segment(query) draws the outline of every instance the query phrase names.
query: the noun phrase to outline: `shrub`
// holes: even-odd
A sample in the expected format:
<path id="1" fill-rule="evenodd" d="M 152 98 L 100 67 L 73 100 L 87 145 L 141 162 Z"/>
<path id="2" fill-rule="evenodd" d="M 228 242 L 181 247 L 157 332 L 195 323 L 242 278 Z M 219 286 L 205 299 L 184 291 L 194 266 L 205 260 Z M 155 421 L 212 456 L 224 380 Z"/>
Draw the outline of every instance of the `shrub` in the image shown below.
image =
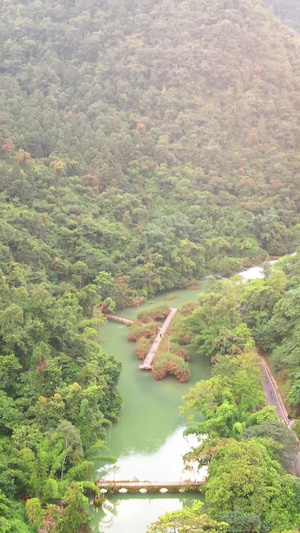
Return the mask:
<path id="1" fill-rule="evenodd" d="M 171 294 L 165 297 L 166 301 L 169 301 L 177 299 L 177 295 L 175 294 Z"/>
<path id="2" fill-rule="evenodd" d="M 145 337 L 141 337 L 138 341 L 136 345 L 135 350 L 136 355 L 139 360 L 143 361 L 146 356 L 148 352 L 150 347 L 150 343 L 148 339 Z"/>
<path id="3" fill-rule="evenodd" d="M 189 360 L 189 353 L 187 349 L 183 348 L 176 344 L 172 343 L 171 346 L 171 351 L 177 356 L 186 361 Z"/>
<path id="4" fill-rule="evenodd" d="M 186 316 L 190 315 L 197 307 L 197 304 L 193 302 L 190 302 L 183 305 L 181 311 L 181 315 L 185 317 Z"/>
<path id="5" fill-rule="evenodd" d="M 131 325 L 129 331 L 128 336 L 128 340 L 132 342 L 137 342 L 140 338 L 145 337 L 145 338 L 153 340 L 155 337 L 157 332 L 158 326 L 159 325 L 155 322 L 150 322 L 146 324 L 142 324 L 135 322 L 135 323 Z"/>
<path id="6" fill-rule="evenodd" d="M 152 371 L 155 379 L 160 380 L 167 376 L 169 374 L 174 375 L 179 381 L 183 383 L 188 381 L 190 377 L 190 373 L 188 365 L 182 358 L 172 353 L 163 353 L 155 357 L 154 359 Z"/>
<path id="7" fill-rule="evenodd" d="M 156 321 L 165 320 L 168 315 L 170 311 L 169 307 L 166 305 L 160 305 L 160 306 L 149 309 L 142 310 L 138 312 L 137 316 L 137 320 L 145 323 L 149 323 L 151 321 Z"/>

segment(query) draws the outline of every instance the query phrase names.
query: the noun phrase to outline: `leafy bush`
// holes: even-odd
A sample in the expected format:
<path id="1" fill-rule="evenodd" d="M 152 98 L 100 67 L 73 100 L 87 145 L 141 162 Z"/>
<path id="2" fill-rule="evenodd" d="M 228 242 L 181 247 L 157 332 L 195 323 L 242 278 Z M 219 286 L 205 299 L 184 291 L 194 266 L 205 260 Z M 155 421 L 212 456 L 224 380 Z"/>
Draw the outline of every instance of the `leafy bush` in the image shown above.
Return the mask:
<path id="1" fill-rule="evenodd" d="M 156 357 L 154 359 L 152 372 L 156 380 L 161 380 L 169 374 L 174 375 L 179 381 L 183 383 L 188 381 L 190 377 L 190 371 L 187 363 L 180 357 L 174 354 L 170 353 L 163 353 Z"/>
<path id="2" fill-rule="evenodd" d="M 144 360 L 148 352 L 151 345 L 151 344 L 147 338 L 145 337 L 141 337 L 137 342 L 135 349 L 135 351 L 136 355 L 139 360 Z"/>
<path id="3" fill-rule="evenodd" d="M 150 322 L 144 325 L 139 323 L 135 323 L 130 326 L 128 334 L 128 340 L 132 342 L 137 342 L 140 338 L 144 337 L 148 339 L 153 340 L 155 337 L 157 332 L 158 326 L 159 325 L 155 322 Z"/>
<path id="4" fill-rule="evenodd" d="M 160 306 L 148 309 L 142 310 L 137 313 L 137 320 L 144 323 L 147 323 L 151 321 L 160 321 L 165 320 L 168 315 L 170 311 L 169 307 L 165 305 L 160 305 Z"/>

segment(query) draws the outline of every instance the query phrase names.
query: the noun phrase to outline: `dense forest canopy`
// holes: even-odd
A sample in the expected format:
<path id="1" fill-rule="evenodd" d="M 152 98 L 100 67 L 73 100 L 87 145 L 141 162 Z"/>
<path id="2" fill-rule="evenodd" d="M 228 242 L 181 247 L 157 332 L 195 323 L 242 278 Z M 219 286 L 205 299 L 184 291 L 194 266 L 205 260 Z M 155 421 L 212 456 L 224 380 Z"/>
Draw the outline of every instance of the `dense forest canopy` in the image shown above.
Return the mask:
<path id="1" fill-rule="evenodd" d="M 1 189 L 4 200 L 13 201 L 14 208 L 11 214 L 2 206 L 4 259 L 39 264 L 53 278 L 68 279 L 75 263 L 81 262 L 83 284 L 90 283 L 101 270 L 112 275 L 116 305 L 125 305 L 150 293 L 181 285 L 192 278 L 199 278 L 207 270 L 227 274 L 262 257 L 263 251 L 278 255 L 294 250 L 298 237 L 299 192 L 297 185 L 299 165 L 300 45 L 294 34 L 254 1 L 182 2 L 172 0 L 163 2 L 152 1 L 134 2 L 2 2 L 1 30 L 2 82 L 0 92 L 2 131 Z M 23 245 L 17 247 L 14 243 L 19 239 Z"/>
<path id="2" fill-rule="evenodd" d="M 244 285 L 239 277 L 217 282 L 213 279 L 209 279 L 206 292 L 200 295 L 198 305 L 191 306 L 179 324 L 175 338 L 182 346 L 193 348 L 198 357 L 208 356 L 213 363 L 211 379 L 197 382 L 184 398 L 183 414 L 189 414 L 190 426 L 185 433 L 197 435 L 198 447 L 194 446 L 186 460 L 198 461 L 199 466 L 208 465 L 208 479 L 204 489 L 206 508 L 210 516 L 202 514 L 201 507 L 167 514 L 149 529 L 149 533 L 155 531 L 168 532 L 173 526 L 175 531 L 183 531 L 186 521 L 191 526 L 190 531 L 223 531 L 229 533 L 270 533 L 296 531 L 300 521 L 300 489 L 299 474 L 295 460 L 299 452 L 297 439 L 293 432 L 275 413 L 275 407 L 268 405 L 263 392 L 261 370 L 254 339 L 272 343 L 276 337 L 278 348 L 274 351 L 275 360 L 282 362 L 290 378 L 297 376 L 290 394 L 290 403 L 294 406 L 300 406 L 299 383 L 299 360 L 297 347 L 299 323 L 299 305 L 295 303 L 299 282 L 299 257 L 286 257 L 282 264 L 271 269 L 266 279 L 253 280 Z M 289 344 L 294 347 L 291 357 L 287 356 Z M 206 418 L 199 422 L 198 413 Z"/>
<path id="3" fill-rule="evenodd" d="M 300 39 L 257 0 L 33 0 L 0 0 L 0 109 L 0 388 L 0 483 L 1 527 L 3 532 L 26 533 L 37 527 L 67 533 L 88 530 L 84 491 L 88 489 L 94 457 L 101 452 L 105 435 L 105 425 L 116 419 L 121 402 L 117 387 L 120 365 L 100 348 L 97 341 L 102 311 L 137 304 L 157 292 L 184 285 L 211 272 L 225 276 L 268 257 L 292 252 L 299 242 L 300 108 Z M 24 521 L 23 508 L 15 502 L 28 498 L 27 511 L 31 524 Z"/>
<path id="4" fill-rule="evenodd" d="M 300 311 L 298 303 L 300 288 L 300 268 L 299 255 L 284 258 L 275 265 L 265 280 L 254 280 L 248 283 L 241 301 L 245 320 L 252 330 L 256 343 L 260 350 L 271 354 L 270 361 L 273 371 L 278 373 L 281 377 L 280 382 L 284 383 L 283 390 L 288 408 L 294 418 L 299 418 L 300 408 L 300 378 L 299 339 L 299 327 Z M 300 435 L 300 425 L 298 420 L 297 427 L 298 435 Z"/>

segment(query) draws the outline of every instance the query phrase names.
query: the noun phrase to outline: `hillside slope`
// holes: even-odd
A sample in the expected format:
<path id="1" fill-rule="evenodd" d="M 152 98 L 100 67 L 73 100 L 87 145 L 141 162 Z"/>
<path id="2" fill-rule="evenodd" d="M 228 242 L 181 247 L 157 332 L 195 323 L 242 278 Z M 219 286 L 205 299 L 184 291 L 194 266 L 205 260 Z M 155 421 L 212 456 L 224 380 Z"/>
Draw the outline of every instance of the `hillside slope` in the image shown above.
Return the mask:
<path id="1" fill-rule="evenodd" d="M 37 247 L 48 245 L 47 257 L 39 253 L 43 267 L 58 256 L 70 265 L 80 260 L 86 264 L 86 282 L 91 281 L 99 271 L 109 271 L 115 279 L 122 279 L 122 293 L 137 289 L 141 294 L 175 287 L 210 270 L 225 274 L 240 268 L 245 257 L 247 265 L 260 259 L 262 249 L 277 255 L 293 250 L 298 239 L 295 227 L 299 221 L 299 173 L 300 41 L 276 19 L 252 0 L 205 2 L 158 1 L 112 2 L 60 2 L 43 0 L 39 2 L 2 3 L 0 52 L 4 60 L 0 68 L 2 77 L 0 95 L 3 129 L 1 190 L 8 201 L 13 200 L 16 211 L 24 204 L 30 208 L 34 223 L 25 221 L 25 226 Z M 38 218 L 43 218 L 42 231 L 37 229 Z M 19 230 L 19 220 L 8 221 Z M 14 260 L 21 261 L 18 253 L 14 251 Z"/>
<path id="2" fill-rule="evenodd" d="M 299 241 L 300 177 L 300 40 L 256 0 L 29 0 L 0 1 L 0 75 L 0 299 L 0 480 L 1 528 L 18 533 L 49 526 L 68 533 L 88 530 L 87 501 L 82 491 L 92 488 L 89 483 L 94 460 L 104 444 L 106 423 L 116 419 L 121 403 L 117 388 L 120 365 L 101 350 L 97 341 L 102 311 L 137 304 L 157 292 L 181 286 L 212 272 L 225 276 L 260 261 L 269 254 L 280 255 L 294 250 Z M 15 504 L 29 497 L 28 515 L 34 526 L 24 524 L 23 507 Z M 51 505 L 61 499 L 64 507 Z"/>

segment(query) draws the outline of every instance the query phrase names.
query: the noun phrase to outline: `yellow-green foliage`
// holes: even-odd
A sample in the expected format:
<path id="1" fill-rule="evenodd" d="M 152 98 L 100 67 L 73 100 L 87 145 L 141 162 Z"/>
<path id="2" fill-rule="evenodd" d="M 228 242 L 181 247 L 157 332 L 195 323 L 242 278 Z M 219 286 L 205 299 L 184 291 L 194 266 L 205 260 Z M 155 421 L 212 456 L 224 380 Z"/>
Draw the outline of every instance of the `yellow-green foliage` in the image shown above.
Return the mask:
<path id="1" fill-rule="evenodd" d="M 151 342 L 145 337 L 141 337 L 137 342 L 135 349 L 135 351 L 136 355 L 139 360 L 143 360 L 147 354 L 150 348 L 151 344 Z"/>
<path id="2" fill-rule="evenodd" d="M 130 326 L 128 334 L 128 340 L 132 342 L 137 342 L 140 338 L 145 337 L 145 338 L 153 340 L 154 339 L 157 332 L 159 325 L 155 322 L 150 322 L 144 325 L 139 323 L 135 323 Z"/>
<path id="3" fill-rule="evenodd" d="M 170 311 L 169 307 L 165 305 L 160 305 L 160 306 L 148 309 L 142 310 L 137 313 L 137 320 L 144 323 L 147 323 L 151 321 L 161 321 L 165 319 L 168 315 Z"/>
<path id="4" fill-rule="evenodd" d="M 153 364 L 153 374 L 156 380 L 161 380 L 169 374 L 174 375 L 179 381 L 183 383 L 188 381 L 190 377 L 190 373 L 188 365 L 182 358 L 172 353 L 163 353 L 158 355 L 160 356 L 155 358 Z"/>

